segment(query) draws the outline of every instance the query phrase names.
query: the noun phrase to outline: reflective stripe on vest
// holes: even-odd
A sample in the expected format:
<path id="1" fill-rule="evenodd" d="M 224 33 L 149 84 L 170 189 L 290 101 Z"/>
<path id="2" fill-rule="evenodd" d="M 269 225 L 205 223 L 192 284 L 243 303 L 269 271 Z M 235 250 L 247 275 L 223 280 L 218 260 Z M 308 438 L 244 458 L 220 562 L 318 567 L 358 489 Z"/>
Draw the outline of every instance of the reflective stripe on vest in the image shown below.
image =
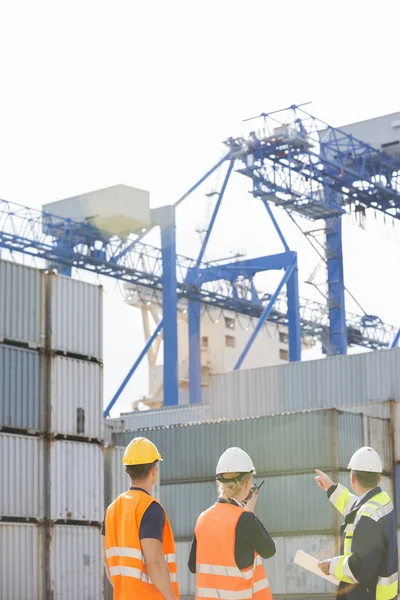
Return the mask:
<path id="1" fill-rule="evenodd" d="M 380 577 L 378 580 L 376 594 L 376 600 L 390 600 L 397 597 L 398 590 L 398 572 L 389 577 Z"/>
<path id="2" fill-rule="evenodd" d="M 106 530 L 105 534 L 106 548 L 106 556 L 113 582 L 114 592 L 114 600 L 124 600 L 129 597 L 146 598 L 146 600 L 162 600 L 163 596 L 153 584 L 147 570 L 145 558 L 142 551 L 139 532 L 142 519 L 147 509 L 156 500 L 143 491 L 139 490 L 130 490 L 117 498 L 108 508 L 106 514 Z M 164 555 L 170 574 L 170 579 L 176 598 L 179 599 L 179 590 L 177 582 L 177 569 L 174 539 L 168 518 L 165 513 L 165 524 L 163 534 L 162 547 Z"/>
<path id="3" fill-rule="evenodd" d="M 106 550 L 106 555 L 108 559 L 114 556 L 133 558 L 141 561 L 145 564 L 145 558 L 141 551 L 136 549 L 131 548 L 113 547 Z M 164 557 L 167 563 L 172 563 L 176 562 L 176 554 L 169 554 Z"/>
<path id="4" fill-rule="evenodd" d="M 348 489 L 341 485 L 342 484 L 337 484 L 336 488 L 329 498 L 330 501 L 335 507 L 339 512 L 345 516 L 350 512 L 357 498 L 357 497 L 351 494 Z"/>
<path id="5" fill-rule="evenodd" d="M 217 503 L 199 517 L 195 530 L 196 542 L 196 598 L 204 600 L 219 598 L 223 600 L 272 600 L 268 582 L 260 556 L 254 553 L 254 561 L 252 566 L 246 569 L 239 569 L 236 563 L 234 552 L 237 522 L 243 513 L 243 508 L 231 504 Z"/>

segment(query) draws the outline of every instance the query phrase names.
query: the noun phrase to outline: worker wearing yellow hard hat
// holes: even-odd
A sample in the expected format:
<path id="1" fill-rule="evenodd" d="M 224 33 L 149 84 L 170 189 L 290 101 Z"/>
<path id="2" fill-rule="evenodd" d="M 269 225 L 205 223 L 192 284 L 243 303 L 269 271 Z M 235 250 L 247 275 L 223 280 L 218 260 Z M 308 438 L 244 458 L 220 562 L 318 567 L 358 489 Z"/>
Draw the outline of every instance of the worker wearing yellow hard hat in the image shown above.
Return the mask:
<path id="1" fill-rule="evenodd" d="M 129 598 L 144 598 L 152 600 L 177 600 L 179 596 L 174 536 L 165 510 L 151 494 L 158 477 L 158 463 L 163 460 L 156 446 L 147 438 L 139 437 L 132 440 L 126 449 L 122 461 L 131 480 L 130 489 L 116 498 L 107 509 L 102 531 L 103 559 L 108 578 L 114 589 L 114 600 L 125 600 Z"/>
<path id="2" fill-rule="evenodd" d="M 379 454 L 372 447 L 362 447 L 354 453 L 348 465 L 350 472 L 351 484 L 354 494 L 340 484 L 334 484 L 328 475 L 318 470 L 316 479 L 318 486 L 326 491 L 331 502 L 346 519 L 341 531 L 342 539 L 340 555 L 331 559 L 322 561 L 319 566 L 325 575 L 334 575 L 339 582 L 338 598 L 349 600 L 392 600 L 398 597 L 398 552 L 395 509 L 389 495 L 379 487 L 383 468 Z"/>

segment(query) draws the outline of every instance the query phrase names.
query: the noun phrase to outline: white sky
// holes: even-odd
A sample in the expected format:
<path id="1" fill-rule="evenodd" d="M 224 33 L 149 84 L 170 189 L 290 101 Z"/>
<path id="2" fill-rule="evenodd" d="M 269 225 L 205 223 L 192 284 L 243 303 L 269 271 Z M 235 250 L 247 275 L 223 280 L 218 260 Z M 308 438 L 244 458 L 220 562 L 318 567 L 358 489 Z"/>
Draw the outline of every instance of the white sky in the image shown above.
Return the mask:
<path id="1" fill-rule="evenodd" d="M 400 20 L 400 3 L 391 1 L 282 2 L 221 0 L 183 1 L 88 1 L 2 1 L 0 7 L 1 96 L 0 101 L 0 197 L 38 208 L 44 203 L 121 182 L 151 190 L 152 206 L 174 202 L 223 152 L 222 140 L 241 130 L 241 119 L 298 102 L 313 100 L 309 111 L 335 126 L 399 110 L 398 27 Z M 385 228 L 370 218 L 366 232 L 345 223 L 346 283 L 366 309 L 393 323 L 400 323 L 398 285 L 395 278 L 399 264 L 399 228 Z M 111 397 L 143 345 L 140 313 L 124 305 L 115 282 L 106 282 L 105 313 L 105 404 Z M 214 253 L 245 248 L 251 253 L 272 253 L 279 249 L 266 219 L 265 231 L 258 218 L 256 201 L 246 194 L 246 182 L 238 184 L 227 196 L 222 220 L 213 240 Z M 302 240 L 292 229 L 285 214 L 277 213 L 293 249 L 299 250 L 301 271 L 304 280 L 317 264 Z M 204 223 L 208 203 L 196 197 L 182 211 L 179 222 L 187 230 Z M 125 410 L 130 401 L 147 392 L 147 372 L 145 363 L 128 386 L 119 407 Z M 179 250 L 191 253 L 189 236 L 179 229 Z M 302 286 L 301 295 L 311 296 L 310 286 Z"/>

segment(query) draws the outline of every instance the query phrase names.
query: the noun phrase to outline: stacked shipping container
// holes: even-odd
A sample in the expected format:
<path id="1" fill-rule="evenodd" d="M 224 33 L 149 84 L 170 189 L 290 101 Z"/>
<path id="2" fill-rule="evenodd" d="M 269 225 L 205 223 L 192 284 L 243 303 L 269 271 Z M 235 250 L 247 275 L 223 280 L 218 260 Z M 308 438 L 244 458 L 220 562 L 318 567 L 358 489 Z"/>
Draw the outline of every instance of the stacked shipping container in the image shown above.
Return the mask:
<path id="1" fill-rule="evenodd" d="M 257 468 L 257 480 L 267 479 L 258 502 L 257 513 L 276 540 L 278 554 L 266 564 L 274 596 L 301 595 L 322 595 L 335 592 L 331 585 L 291 564 L 296 550 L 302 549 L 322 558 L 334 555 L 338 549 L 339 517 L 314 482 L 314 468 L 322 468 L 336 480 L 348 485 L 347 463 L 352 453 L 363 444 L 370 444 L 380 449 L 384 463 L 383 487 L 392 493 L 391 470 L 392 466 L 391 445 L 383 441 L 390 438 L 389 421 L 332 409 L 235 420 L 228 420 L 116 433 L 114 439 L 118 447 L 107 450 L 106 475 L 108 495 L 107 501 L 125 490 L 128 483 L 120 462 L 124 446 L 136 435 L 146 435 L 157 445 L 164 457 L 161 469 L 161 500 L 169 514 L 177 541 L 182 596 L 194 596 L 194 579 L 188 574 L 186 564 L 190 542 L 197 516 L 216 500 L 215 466 L 218 456 L 229 446 L 241 446 L 249 452 Z"/>
<path id="2" fill-rule="evenodd" d="M 9 600 L 56 598 L 99 599 L 102 593 L 100 538 L 100 524 L 103 514 L 102 322 L 102 288 L 19 265 L 0 261 L 0 552 L 1 556 L 0 597 Z M 20 574 L 23 557 L 27 559 L 23 577 L 16 577 L 15 564 Z"/>

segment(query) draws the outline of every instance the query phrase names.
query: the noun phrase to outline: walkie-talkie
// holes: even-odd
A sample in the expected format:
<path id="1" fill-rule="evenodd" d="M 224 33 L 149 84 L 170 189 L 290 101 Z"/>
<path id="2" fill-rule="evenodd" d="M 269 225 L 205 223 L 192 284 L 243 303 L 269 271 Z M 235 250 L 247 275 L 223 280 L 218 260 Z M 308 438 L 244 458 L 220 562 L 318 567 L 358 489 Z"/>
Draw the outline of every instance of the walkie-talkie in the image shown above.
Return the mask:
<path id="1" fill-rule="evenodd" d="M 247 504 L 250 500 L 255 492 L 260 490 L 265 481 L 266 480 L 262 480 L 260 484 L 258 486 L 255 484 L 252 485 L 249 493 L 245 500 L 242 502 L 245 504 Z"/>

